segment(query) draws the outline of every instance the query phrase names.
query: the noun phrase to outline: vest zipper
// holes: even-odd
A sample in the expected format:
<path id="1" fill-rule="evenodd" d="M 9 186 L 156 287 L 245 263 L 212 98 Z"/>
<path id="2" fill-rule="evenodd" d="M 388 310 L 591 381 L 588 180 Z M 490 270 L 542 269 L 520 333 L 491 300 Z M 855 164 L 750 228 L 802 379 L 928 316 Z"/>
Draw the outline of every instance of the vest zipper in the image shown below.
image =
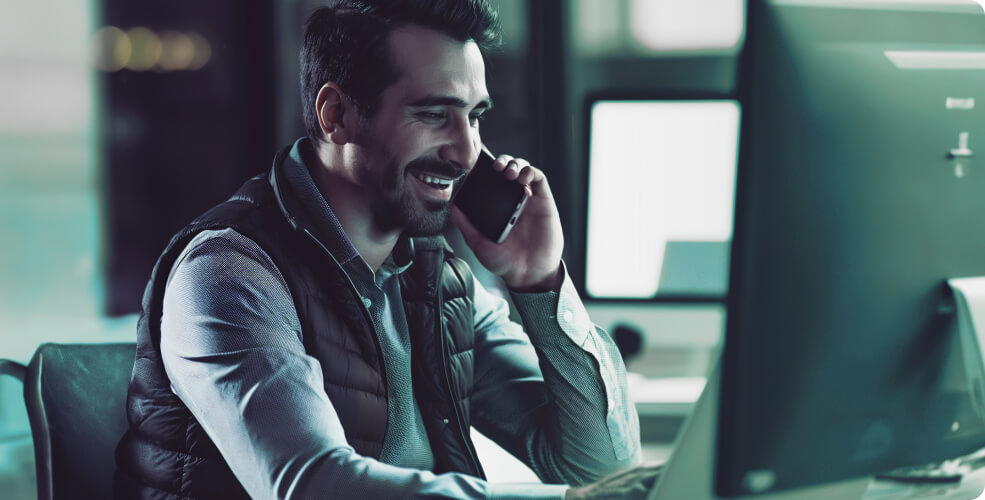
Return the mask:
<path id="1" fill-rule="evenodd" d="M 299 225 L 297 221 L 287 208 L 281 196 L 276 174 L 277 167 L 282 164 L 284 158 L 288 153 L 288 148 L 283 148 L 274 161 L 274 168 L 270 170 L 269 181 L 273 189 L 275 198 L 280 209 L 287 219 L 292 228 L 302 232 L 308 237 L 330 258 L 332 262 L 345 278 L 351 291 L 361 298 L 360 294 L 351 279 L 334 256 L 320 240 L 306 227 Z M 377 352 L 387 404 L 389 405 L 389 385 L 387 379 L 385 362 L 376 329 L 366 308 L 361 308 L 363 319 L 373 333 L 372 337 Z M 384 437 L 388 427 L 389 409 L 387 415 L 387 423 L 384 428 Z"/>
<path id="2" fill-rule="evenodd" d="M 448 348 L 442 318 L 442 288 L 441 284 L 444 271 L 444 261 L 443 256 L 438 268 L 436 287 L 436 332 L 439 338 L 442 358 L 442 370 L 449 399 L 454 415 L 457 429 L 471 461 L 474 470 L 480 477 L 484 476 L 480 463 L 463 424 L 463 418 L 460 414 L 456 398 L 451 385 L 449 370 L 450 362 Z"/>
<path id="3" fill-rule="evenodd" d="M 442 361 L 442 370 L 449 399 L 454 414 L 456 427 L 459 433 L 475 472 L 481 476 L 484 476 L 479 460 L 463 425 L 463 418 L 459 411 L 456 398 L 452 390 L 449 371 L 450 363 L 447 342 L 441 317 L 442 294 L 441 281 L 444 270 L 443 258 L 438 268 L 436 302 L 436 332 L 439 338 Z M 378 338 L 374 334 L 373 339 L 380 361 L 380 368 L 382 372 L 384 388 L 388 395 L 388 384 L 386 378 L 386 369 L 383 360 L 382 351 Z M 307 228 L 303 228 L 303 232 L 323 250 L 330 258 L 337 268 L 341 269 L 341 265 L 319 239 L 314 236 Z M 351 290 L 358 294 L 354 284 L 348 274 L 343 272 Z M 365 321 L 372 327 L 373 323 L 365 308 L 361 308 Z"/>
<path id="4" fill-rule="evenodd" d="M 381 348 L 376 330 L 368 311 L 365 307 L 360 307 L 362 314 L 364 320 L 374 334 L 372 338 L 377 351 L 384 389 L 389 404 L 389 389 L 386 374 L 386 368 Z M 318 238 L 313 235 L 307 228 L 303 228 L 303 232 L 322 249 L 345 278 L 350 288 L 357 296 L 361 296 L 355 286 L 348 274 L 343 270 L 341 265 L 337 260 Z M 388 422 L 384 429 L 384 436 L 388 426 Z"/>

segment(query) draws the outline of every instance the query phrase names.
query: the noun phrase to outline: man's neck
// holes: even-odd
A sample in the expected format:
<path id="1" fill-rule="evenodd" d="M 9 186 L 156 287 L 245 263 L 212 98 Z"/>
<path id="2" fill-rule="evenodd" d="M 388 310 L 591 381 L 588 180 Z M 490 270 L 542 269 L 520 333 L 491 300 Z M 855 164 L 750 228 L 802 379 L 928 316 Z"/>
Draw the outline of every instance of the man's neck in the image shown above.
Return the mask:
<path id="1" fill-rule="evenodd" d="M 375 272 L 380 268 L 392 251 L 400 236 L 400 231 L 382 233 L 373 225 L 369 194 L 346 175 L 344 170 L 337 168 L 341 158 L 329 156 L 316 148 L 316 157 L 312 163 L 311 173 L 319 190 L 328 203 L 354 248 Z"/>

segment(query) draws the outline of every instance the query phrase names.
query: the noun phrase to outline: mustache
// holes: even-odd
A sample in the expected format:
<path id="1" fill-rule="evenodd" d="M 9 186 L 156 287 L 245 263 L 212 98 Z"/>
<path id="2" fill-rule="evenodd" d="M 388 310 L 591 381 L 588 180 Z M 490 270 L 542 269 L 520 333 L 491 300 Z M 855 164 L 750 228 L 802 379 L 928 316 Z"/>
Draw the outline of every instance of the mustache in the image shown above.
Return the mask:
<path id="1" fill-rule="evenodd" d="M 407 164 L 404 170 L 412 170 L 456 180 L 460 179 L 467 173 L 467 169 L 462 168 L 453 163 L 435 159 L 418 159 Z"/>

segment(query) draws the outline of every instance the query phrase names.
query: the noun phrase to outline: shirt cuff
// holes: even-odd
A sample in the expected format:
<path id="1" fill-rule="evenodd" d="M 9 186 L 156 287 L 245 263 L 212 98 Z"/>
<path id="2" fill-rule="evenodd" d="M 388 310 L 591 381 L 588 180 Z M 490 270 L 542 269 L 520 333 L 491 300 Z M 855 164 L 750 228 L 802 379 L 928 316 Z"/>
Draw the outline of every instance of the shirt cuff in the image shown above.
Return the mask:
<path id="1" fill-rule="evenodd" d="M 564 277 L 559 291 L 552 291 L 540 293 L 525 293 L 511 292 L 512 299 L 525 325 L 542 325 L 548 322 L 558 325 L 567 337 L 577 345 L 584 348 L 586 340 L 594 326 L 579 297 L 576 289 L 562 261 Z M 527 328 L 532 341 L 549 341 L 551 335 L 537 335 L 537 329 Z"/>
<path id="2" fill-rule="evenodd" d="M 517 483 L 489 483 L 490 500 L 563 500 L 569 487 L 565 485 L 535 484 L 531 483 L 523 484 Z"/>

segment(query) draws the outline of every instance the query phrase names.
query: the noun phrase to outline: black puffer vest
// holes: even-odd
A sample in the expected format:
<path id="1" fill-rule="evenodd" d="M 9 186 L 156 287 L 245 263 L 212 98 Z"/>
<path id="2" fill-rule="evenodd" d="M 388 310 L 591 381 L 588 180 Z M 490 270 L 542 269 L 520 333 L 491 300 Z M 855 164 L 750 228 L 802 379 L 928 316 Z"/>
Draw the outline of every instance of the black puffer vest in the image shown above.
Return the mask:
<path id="1" fill-rule="evenodd" d="M 208 229 L 232 228 L 257 242 L 270 255 L 288 284 L 299 318 L 306 351 L 321 362 L 326 392 L 339 415 L 348 443 L 361 455 L 378 458 L 382 450 L 388 415 L 386 378 L 378 338 L 358 292 L 325 245 L 305 223 L 305 217 L 281 171 L 286 150 L 279 154 L 270 172 L 248 180 L 233 197 L 205 213 L 175 235 L 155 266 L 143 298 L 143 310 L 138 325 L 136 361 L 126 403 L 130 428 L 117 447 L 116 498 L 175 499 L 248 498 L 208 435 L 171 389 L 160 354 L 160 323 L 165 285 L 172 265 L 195 234 Z M 469 400 L 473 379 L 473 282 L 468 265 L 452 256 L 442 238 L 405 240 L 401 249 L 412 253 L 413 265 L 399 276 L 412 346 L 412 371 L 415 391 L 433 452 L 436 473 L 455 471 L 484 477 L 469 436 Z"/>

